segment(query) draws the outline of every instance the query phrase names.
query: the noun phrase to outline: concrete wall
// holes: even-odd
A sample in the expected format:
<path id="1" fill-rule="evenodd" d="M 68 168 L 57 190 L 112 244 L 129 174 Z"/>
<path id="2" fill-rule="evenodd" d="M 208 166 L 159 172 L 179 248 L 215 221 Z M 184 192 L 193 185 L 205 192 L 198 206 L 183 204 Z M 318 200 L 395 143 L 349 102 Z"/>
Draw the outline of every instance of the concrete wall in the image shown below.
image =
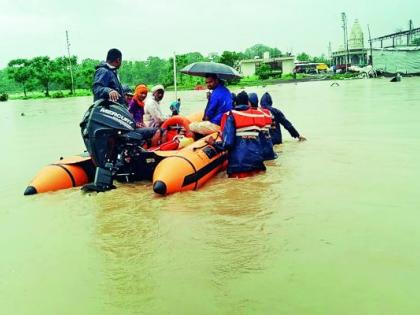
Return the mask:
<path id="1" fill-rule="evenodd" d="M 242 63 L 240 67 L 240 71 L 243 75 L 244 77 L 251 76 L 255 75 L 256 67 L 255 63 L 247 62 L 246 63 Z"/>
<path id="2" fill-rule="evenodd" d="M 295 66 L 294 61 L 295 60 L 286 60 L 282 61 L 282 73 L 285 74 L 289 74 L 293 73 L 293 70 Z"/>

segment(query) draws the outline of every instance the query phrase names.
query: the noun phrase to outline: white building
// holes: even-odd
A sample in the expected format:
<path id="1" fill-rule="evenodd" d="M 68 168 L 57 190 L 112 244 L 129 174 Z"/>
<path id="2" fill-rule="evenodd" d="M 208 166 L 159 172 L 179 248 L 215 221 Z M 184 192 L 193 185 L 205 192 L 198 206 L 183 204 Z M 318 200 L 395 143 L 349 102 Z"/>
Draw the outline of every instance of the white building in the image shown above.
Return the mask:
<path id="1" fill-rule="evenodd" d="M 273 58 L 269 58 L 269 54 L 265 53 L 263 58 L 252 59 L 244 60 L 240 61 L 239 65 L 241 74 L 246 77 L 255 75 L 257 68 L 262 64 L 266 64 L 270 65 L 271 69 L 273 70 L 273 74 L 290 74 L 293 72 L 295 59 L 294 56 L 282 57 Z"/>

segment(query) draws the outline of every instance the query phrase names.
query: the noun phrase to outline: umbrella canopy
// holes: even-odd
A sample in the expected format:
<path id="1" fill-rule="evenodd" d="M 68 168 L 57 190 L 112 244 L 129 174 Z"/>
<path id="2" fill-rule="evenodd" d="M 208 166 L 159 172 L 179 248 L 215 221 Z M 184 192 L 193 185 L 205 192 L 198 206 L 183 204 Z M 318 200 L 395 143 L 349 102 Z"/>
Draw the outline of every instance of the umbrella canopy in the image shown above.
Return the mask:
<path id="1" fill-rule="evenodd" d="M 219 63 L 211 62 L 197 62 L 186 66 L 179 72 L 186 74 L 205 77 L 208 74 L 213 74 L 217 75 L 221 79 L 227 79 L 240 78 L 241 76 L 238 71 L 231 67 L 227 65 Z"/>

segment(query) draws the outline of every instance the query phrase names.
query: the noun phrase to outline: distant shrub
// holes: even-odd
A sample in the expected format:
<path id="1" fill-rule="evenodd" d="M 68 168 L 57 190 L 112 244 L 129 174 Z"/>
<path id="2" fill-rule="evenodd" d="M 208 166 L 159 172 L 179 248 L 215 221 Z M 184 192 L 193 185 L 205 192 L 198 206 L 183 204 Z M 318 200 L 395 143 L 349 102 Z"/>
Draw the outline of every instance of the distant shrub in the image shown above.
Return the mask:
<path id="1" fill-rule="evenodd" d="M 0 93 L 0 101 L 3 102 L 7 101 L 9 97 L 9 95 L 7 93 L 3 92 L 4 93 Z"/>
<path id="2" fill-rule="evenodd" d="M 86 90 L 76 90 L 73 96 L 88 96 L 92 95 L 92 94 L 91 90 L 90 90 L 84 89 Z"/>
<path id="3" fill-rule="evenodd" d="M 288 73 L 282 76 L 283 81 L 284 80 L 292 80 L 293 78 L 293 74 L 289 73 Z"/>
<path id="4" fill-rule="evenodd" d="M 65 96 L 63 92 L 61 91 L 57 91 L 51 94 L 52 99 L 53 98 L 64 98 Z"/>
<path id="5" fill-rule="evenodd" d="M 266 64 L 261 64 L 256 70 L 256 75 L 260 78 L 258 79 L 264 80 L 268 79 L 270 77 L 272 70 L 270 66 Z"/>

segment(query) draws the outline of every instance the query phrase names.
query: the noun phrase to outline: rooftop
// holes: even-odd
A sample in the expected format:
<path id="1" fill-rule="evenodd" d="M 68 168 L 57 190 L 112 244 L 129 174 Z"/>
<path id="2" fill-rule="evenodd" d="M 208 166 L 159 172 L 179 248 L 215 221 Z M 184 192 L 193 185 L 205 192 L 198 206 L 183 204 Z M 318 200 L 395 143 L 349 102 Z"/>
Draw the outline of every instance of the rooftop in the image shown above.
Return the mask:
<path id="1" fill-rule="evenodd" d="M 265 58 L 251 59 L 241 60 L 240 63 L 254 63 L 267 62 L 284 61 L 289 60 L 294 61 L 296 57 L 292 56 L 286 56 L 284 57 L 279 57 L 264 59 Z"/>

